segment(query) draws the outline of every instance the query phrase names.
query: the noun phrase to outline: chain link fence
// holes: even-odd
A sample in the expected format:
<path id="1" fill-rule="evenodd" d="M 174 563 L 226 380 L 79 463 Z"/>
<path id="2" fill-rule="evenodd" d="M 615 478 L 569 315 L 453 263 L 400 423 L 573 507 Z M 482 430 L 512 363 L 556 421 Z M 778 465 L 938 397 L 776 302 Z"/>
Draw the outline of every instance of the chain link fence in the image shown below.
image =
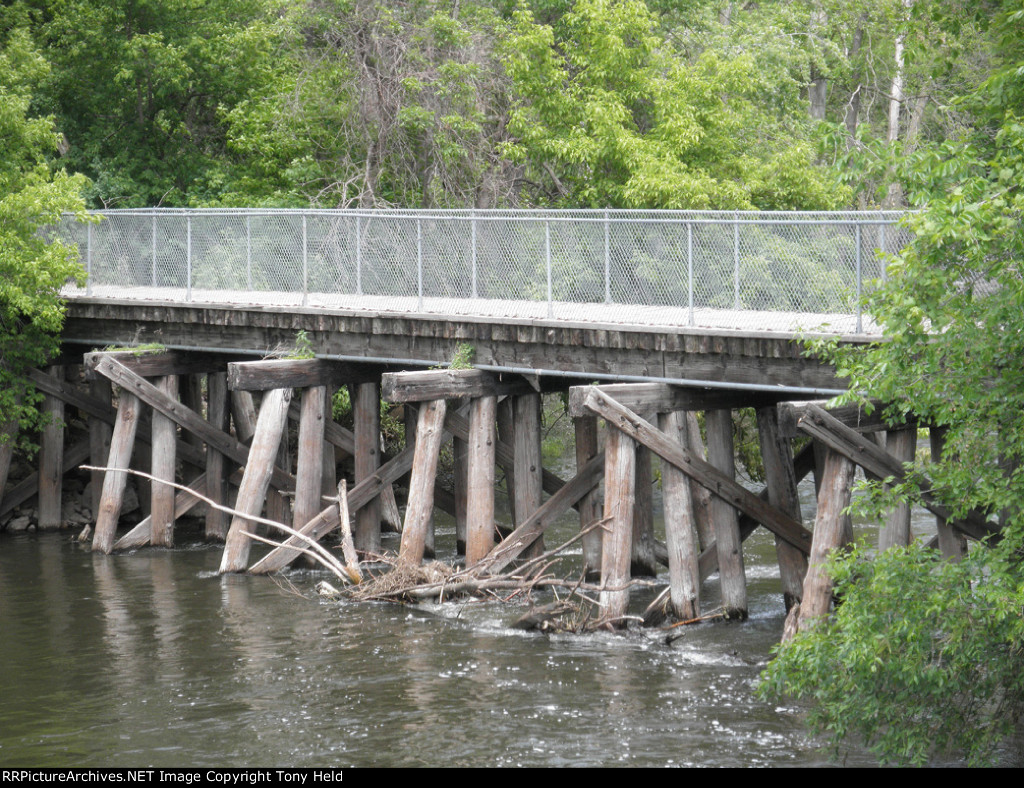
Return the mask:
<path id="1" fill-rule="evenodd" d="M 550 320 L 660 327 L 693 327 L 786 331 L 871 332 L 874 326 L 860 311 L 861 295 L 885 273 L 885 256 L 899 251 L 910 239 L 899 212 L 813 213 L 492 210 L 482 211 L 145 209 L 102 211 L 99 224 L 62 223 L 58 235 L 77 245 L 88 276 L 86 285 L 67 294 L 128 299 L 319 307 L 405 313 Z"/>

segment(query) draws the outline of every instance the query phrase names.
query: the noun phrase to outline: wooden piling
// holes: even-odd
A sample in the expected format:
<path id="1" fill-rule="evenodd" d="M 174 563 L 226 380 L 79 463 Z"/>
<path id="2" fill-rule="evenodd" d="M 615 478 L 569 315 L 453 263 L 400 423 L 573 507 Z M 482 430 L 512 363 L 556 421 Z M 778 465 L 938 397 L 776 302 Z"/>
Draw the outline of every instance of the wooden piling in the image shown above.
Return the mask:
<path id="1" fill-rule="evenodd" d="M 665 528 L 670 580 L 670 603 L 675 617 L 680 620 L 691 620 L 700 616 L 700 580 L 699 559 L 700 549 L 694 516 L 690 482 L 688 477 L 668 462 L 662 464 L 662 476 Z M 682 412 L 659 414 L 659 428 L 671 437 L 676 437 L 681 445 L 685 446 L 688 438 L 686 418 Z"/>
<path id="2" fill-rule="evenodd" d="M 576 461 L 577 470 L 582 468 L 598 454 L 598 431 L 597 418 L 591 415 L 574 418 Z M 592 581 L 600 578 L 602 535 L 600 529 L 592 529 L 583 536 L 583 571 L 586 580 Z M 601 501 L 597 490 L 590 490 L 580 500 L 578 508 L 580 527 L 581 531 L 586 529 L 601 518 Z"/>
<path id="3" fill-rule="evenodd" d="M 375 473 L 380 465 L 380 384 L 374 381 L 352 385 L 352 399 L 355 439 L 355 480 L 357 484 Z M 381 507 L 379 498 L 375 498 L 356 513 L 354 540 L 356 549 L 364 552 L 379 553 L 381 549 Z"/>
<path id="4" fill-rule="evenodd" d="M 770 503 L 800 522 L 801 516 L 798 488 L 793 461 L 792 448 L 788 439 L 783 437 L 779 428 L 778 408 L 773 405 L 757 408 L 756 414 L 766 481 Z M 803 580 L 807 572 L 807 560 L 803 552 L 776 536 L 775 540 L 785 605 L 787 611 L 802 598 Z"/>
<path id="5" fill-rule="evenodd" d="M 128 469 L 134 445 L 141 407 L 139 399 L 129 392 L 122 389 L 108 457 L 106 464 L 107 470 L 104 475 L 100 506 L 97 514 L 92 546 L 92 550 L 110 554 L 114 543 L 128 474 L 123 470 L 113 469 Z"/>
<path id="6" fill-rule="evenodd" d="M 492 395 L 473 399 L 470 404 L 469 420 L 470 424 L 470 439 L 468 443 L 468 467 L 466 505 L 466 566 L 472 566 L 485 557 L 494 546 L 495 520 L 495 506 L 494 501 L 496 424 L 497 398 Z"/>
<path id="7" fill-rule="evenodd" d="M 154 412 L 152 418 L 152 431 L 150 472 L 156 480 L 175 482 L 177 426 L 173 421 L 160 413 Z M 150 512 L 151 522 L 150 545 L 169 547 L 173 546 L 173 531 L 175 519 L 175 511 L 174 507 L 176 491 L 174 487 L 154 481 L 151 485 L 151 505 Z M 156 385 L 161 392 L 173 400 L 178 397 L 179 378 L 175 374 L 158 378 Z"/>
<path id="8" fill-rule="evenodd" d="M 953 561 L 960 561 L 966 554 L 967 549 L 966 540 L 962 534 L 952 527 L 946 518 L 936 515 L 937 536 L 940 552 L 947 559 Z M 930 427 L 929 433 L 931 460 L 936 463 L 941 461 L 945 445 L 946 427 Z"/>
<path id="9" fill-rule="evenodd" d="M 302 394 L 297 453 L 296 486 L 292 527 L 299 530 L 322 510 L 321 498 L 323 491 L 325 414 L 327 405 L 326 386 L 314 386 L 304 390 Z"/>
<path id="10" fill-rule="evenodd" d="M 630 594 L 628 586 L 630 579 L 630 567 L 636 475 L 636 443 L 628 436 L 610 425 L 605 438 L 605 527 L 602 546 L 602 564 L 600 602 L 603 616 L 609 619 L 614 626 L 624 626 L 622 619 L 627 613 Z"/>
<path id="11" fill-rule="evenodd" d="M 690 479 L 691 496 L 693 501 L 694 515 L 694 520 L 701 549 L 705 549 L 715 541 L 715 532 L 711 510 L 712 493 L 695 479 Z M 704 460 L 707 456 L 696 411 L 688 410 L 685 414 L 687 441 L 687 447 L 697 457 Z"/>
<path id="12" fill-rule="evenodd" d="M 102 419 L 93 414 L 89 421 L 90 464 L 95 467 L 104 467 L 109 455 L 112 433 L 112 427 Z M 105 407 L 110 407 L 112 398 L 112 385 L 110 379 L 96 374 L 89 382 L 90 396 Z M 98 517 L 104 477 L 103 471 L 95 470 L 90 472 L 91 514 L 94 523 Z"/>
<path id="13" fill-rule="evenodd" d="M 235 506 L 237 513 L 232 519 L 226 540 L 219 573 L 240 572 L 246 569 L 251 541 L 243 532 L 254 526 L 244 515 L 258 516 L 263 507 L 287 415 L 292 393 L 291 389 L 275 389 L 265 393 L 258 418 L 252 445 Z"/>
<path id="14" fill-rule="evenodd" d="M 522 524 L 541 506 L 543 482 L 542 478 L 541 421 L 541 398 L 539 394 L 531 393 L 512 397 L 514 452 L 514 522 L 516 526 Z M 524 557 L 534 557 L 544 552 L 542 535 L 524 553 Z"/>
<path id="15" fill-rule="evenodd" d="M 800 604 L 799 619 L 799 628 L 803 628 L 816 618 L 827 615 L 832 601 L 832 581 L 825 571 L 824 566 L 830 552 L 846 544 L 843 511 L 849 504 L 855 467 L 851 461 L 834 451 L 828 449 L 825 456 L 822 482 L 819 494 L 808 569 L 803 585 L 803 598 Z"/>
<path id="16" fill-rule="evenodd" d="M 207 420 L 212 427 L 221 432 L 227 432 L 230 424 L 230 394 L 227 387 L 227 375 L 223 371 L 207 375 Z M 205 481 L 208 496 L 215 504 L 228 505 L 227 470 L 227 458 L 212 445 L 207 444 Z M 205 537 L 207 541 L 224 542 L 228 531 L 229 519 L 227 513 L 214 507 L 208 507 L 205 522 Z"/>
<path id="17" fill-rule="evenodd" d="M 655 550 L 653 507 L 653 485 L 652 454 L 648 448 L 639 444 L 636 451 L 636 477 L 634 497 L 633 532 L 631 555 L 631 576 L 636 577 L 657 577 L 658 565 Z"/>
<path id="18" fill-rule="evenodd" d="M 723 608 L 727 617 L 745 619 L 747 615 L 747 599 L 742 547 L 736 510 L 722 499 L 714 496 L 711 503 L 719 562 L 719 569 Z M 735 477 L 734 449 L 731 410 L 710 410 L 705 413 L 709 462 L 731 480 Z"/>
<path id="19" fill-rule="evenodd" d="M 911 507 L 909 503 L 903 502 L 896 505 L 890 513 L 878 536 L 878 550 L 886 550 L 896 546 L 906 546 L 910 544 L 911 536 L 910 524 L 911 520 Z M 887 433 L 886 452 L 901 463 L 913 462 L 915 456 L 917 435 L 916 427 L 892 430 Z"/>
<path id="20" fill-rule="evenodd" d="M 64 403 L 56 397 L 46 394 L 44 398 L 41 411 L 45 421 L 42 431 L 39 455 L 39 478 L 38 529 L 43 530 L 51 530 L 60 528 L 62 524 L 62 473 L 64 446 Z M 65 368 L 58 366 L 50 366 L 46 372 L 49 376 L 59 380 L 63 378 Z"/>
<path id="21" fill-rule="evenodd" d="M 399 566 L 412 567 L 422 563 L 427 544 L 428 531 L 431 530 L 435 480 L 442 437 L 446 404 L 444 400 L 435 400 L 422 403 L 419 408 L 415 432 L 415 448 L 409 490 L 409 497 L 398 560 Z"/>

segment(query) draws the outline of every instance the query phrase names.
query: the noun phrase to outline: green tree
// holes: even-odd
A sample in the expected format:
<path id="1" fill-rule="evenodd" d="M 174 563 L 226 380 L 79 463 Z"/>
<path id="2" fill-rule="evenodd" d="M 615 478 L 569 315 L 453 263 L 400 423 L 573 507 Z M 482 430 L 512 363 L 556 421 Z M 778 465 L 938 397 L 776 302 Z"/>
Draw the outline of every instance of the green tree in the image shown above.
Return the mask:
<path id="1" fill-rule="evenodd" d="M 1024 40 L 1019 34 L 1024 18 L 1022 0 L 1007 0 L 978 9 L 977 23 L 991 18 L 991 33 L 996 44 L 990 78 L 958 103 L 974 122 L 960 138 L 920 150 L 908 164 L 906 180 L 909 195 L 925 207 L 909 221 L 917 239 L 889 267 L 889 281 L 872 299 L 870 305 L 888 340 L 863 351 L 832 349 L 831 355 L 851 381 L 852 398 L 871 395 L 890 403 L 887 411 L 897 418 L 910 411 L 933 424 L 949 426 L 942 461 L 928 467 L 935 494 L 956 514 L 975 509 L 1001 521 L 1002 539 L 988 548 L 976 547 L 959 568 L 945 565 L 938 556 L 918 549 L 897 552 L 871 564 L 859 553 L 836 562 L 837 593 L 843 602 L 835 614 L 782 648 L 766 674 L 766 689 L 813 700 L 812 722 L 839 746 L 847 732 L 860 733 L 885 761 L 923 763 L 935 750 L 962 749 L 971 761 L 989 760 L 1024 708 L 1024 674 L 1019 670 L 1024 649 L 1024 367 L 1024 233 Z M 944 7 L 946 23 L 965 23 L 964 11 Z M 913 481 L 898 492 L 912 499 L 916 491 Z"/>
<path id="2" fill-rule="evenodd" d="M 23 376 L 26 369 L 42 365 L 57 351 L 64 312 L 59 290 L 82 274 L 76 249 L 58 241 L 48 241 L 40 231 L 59 222 L 64 212 L 74 212 L 84 219 L 84 205 L 81 194 L 86 178 L 53 169 L 47 161 L 57 150 L 60 139 L 50 118 L 32 118 L 29 113 L 33 87 L 45 78 L 48 67 L 24 29 L 0 30 L 0 139 L 4 148 L 0 160 L 0 423 L 20 422 L 23 435 L 39 422 L 33 395 L 27 390 Z"/>
<path id="3" fill-rule="evenodd" d="M 707 49 L 690 59 L 674 49 L 658 30 L 658 19 L 641 0 L 580 0 L 553 25 L 538 24 L 526 8 L 518 9 L 504 59 L 518 97 L 508 127 L 517 140 L 507 148 L 511 157 L 525 165 L 542 198 L 555 205 L 602 207 L 766 209 L 838 208 L 847 197 L 826 169 L 816 166 L 810 126 L 793 85 L 769 84 L 758 71 L 757 62 L 749 53 L 725 53 Z"/>

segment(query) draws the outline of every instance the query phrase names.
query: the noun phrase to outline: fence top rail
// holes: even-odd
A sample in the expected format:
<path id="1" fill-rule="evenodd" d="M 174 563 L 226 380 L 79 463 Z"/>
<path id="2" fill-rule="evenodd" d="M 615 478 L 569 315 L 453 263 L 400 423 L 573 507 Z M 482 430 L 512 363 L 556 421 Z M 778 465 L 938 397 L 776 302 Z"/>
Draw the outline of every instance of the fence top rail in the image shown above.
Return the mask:
<path id="1" fill-rule="evenodd" d="M 469 221 L 601 223 L 612 221 L 635 223 L 752 224 L 896 224 L 912 213 L 907 211 L 737 211 L 614 209 L 346 209 L 298 208 L 139 208 L 135 209 L 108 209 L 87 211 L 91 215 L 105 217 L 172 217 L 236 216 L 241 217 L 294 217 L 311 216 L 341 218 Z"/>

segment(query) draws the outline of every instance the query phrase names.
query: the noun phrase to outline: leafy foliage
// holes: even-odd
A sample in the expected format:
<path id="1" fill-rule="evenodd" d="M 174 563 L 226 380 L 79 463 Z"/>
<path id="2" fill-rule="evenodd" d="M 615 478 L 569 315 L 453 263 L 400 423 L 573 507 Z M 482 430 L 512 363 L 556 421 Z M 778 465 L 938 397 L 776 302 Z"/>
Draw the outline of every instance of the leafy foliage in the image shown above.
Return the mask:
<path id="1" fill-rule="evenodd" d="M 835 615 L 782 649 L 768 673 L 770 689 L 816 700 L 813 721 L 838 740 L 848 732 L 861 733 L 886 760 L 921 762 L 936 748 L 963 748 L 972 762 L 986 759 L 1020 713 L 1024 697 L 1019 670 L 1023 637 L 1024 473 L 1020 470 L 1024 454 L 1024 268 L 1024 115 L 1024 43 L 1019 34 L 1024 8 L 1019 0 L 1005 0 L 990 22 L 998 47 L 991 77 L 958 103 L 975 118 L 970 134 L 920 151 L 910 163 L 908 193 L 928 204 L 909 221 L 917 239 L 889 267 L 889 280 L 872 298 L 869 306 L 888 339 L 863 351 L 833 347 L 829 354 L 851 381 L 850 399 L 878 396 L 897 417 L 909 412 L 948 429 L 942 460 L 928 468 L 935 495 L 956 514 L 975 509 L 1001 521 L 1003 540 L 989 549 L 977 547 L 959 567 L 947 566 L 917 549 L 885 555 L 869 566 L 858 556 L 833 565 L 842 602 Z M 913 476 L 900 492 L 913 499 L 919 477 Z"/>
<path id="2" fill-rule="evenodd" d="M 82 275 L 75 248 L 59 242 L 49 242 L 39 231 L 56 223 L 64 212 L 74 212 L 84 219 L 84 205 L 79 193 L 87 182 L 84 177 L 51 170 L 46 158 L 58 148 L 59 138 L 50 119 L 29 117 L 32 89 L 46 76 L 48 67 L 22 28 L 0 34 L 0 140 L 4 140 L 4 154 L 0 159 L 0 423 L 19 422 L 22 435 L 38 424 L 39 416 L 33 405 L 37 398 L 23 379 L 26 370 L 43 365 L 57 351 L 64 312 L 59 290 L 69 281 Z"/>

